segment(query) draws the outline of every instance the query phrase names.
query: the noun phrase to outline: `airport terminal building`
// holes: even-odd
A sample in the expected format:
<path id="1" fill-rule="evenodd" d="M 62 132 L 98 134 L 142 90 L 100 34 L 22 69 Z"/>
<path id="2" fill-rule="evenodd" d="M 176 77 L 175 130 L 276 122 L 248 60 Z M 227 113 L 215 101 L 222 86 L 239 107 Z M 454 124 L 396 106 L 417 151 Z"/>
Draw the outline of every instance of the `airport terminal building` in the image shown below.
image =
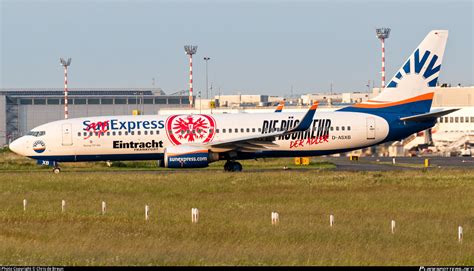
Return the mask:
<path id="1" fill-rule="evenodd" d="M 73 88 L 68 90 L 68 104 L 69 118 L 106 115 L 131 115 L 134 110 L 138 110 L 143 114 L 156 114 L 159 109 L 168 108 L 189 108 L 189 96 L 166 95 L 160 88 L 140 88 L 114 89 L 110 88 L 92 89 L 75 89 Z M 27 133 L 31 129 L 39 125 L 52 121 L 64 119 L 64 89 L 0 89 L 0 146 L 7 144 L 12 140 Z"/>

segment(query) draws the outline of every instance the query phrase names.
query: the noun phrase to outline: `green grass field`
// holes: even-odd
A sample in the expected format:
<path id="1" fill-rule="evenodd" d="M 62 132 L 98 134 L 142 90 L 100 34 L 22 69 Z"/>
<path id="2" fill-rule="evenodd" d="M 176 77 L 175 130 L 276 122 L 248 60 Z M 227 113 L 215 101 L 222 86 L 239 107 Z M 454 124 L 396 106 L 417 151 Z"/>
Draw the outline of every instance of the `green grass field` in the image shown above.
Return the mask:
<path id="1" fill-rule="evenodd" d="M 465 170 L 421 170 L 382 172 L 341 172 L 331 170 L 331 165 L 320 161 L 312 165 L 313 170 L 279 170 L 282 164 L 289 164 L 291 159 L 260 161 L 262 167 L 275 168 L 264 172 L 226 173 L 215 168 L 185 172 L 147 171 L 142 172 L 118 171 L 81 172 L 68 169 L 58 175 L 42 170 L 31 172 L 0 171 L 0 265 L 474 265 L 474 172 Z M 191 210 L 194 206 L 200 209 L 200 222 L 191 224 Z M 271 211 L 280 213 L 280 223 L 275 226 L 271 225 Z M 457 241 L 457 228 L 460 224 L 464 229 L 463 243 Z M 391 235 L 389 222 L 393 219 L 397 223 L 396 233 Z M 144 208 L 147 203 L 150 207 L 150 221 L 145 221 Z M 102 201 L 106 201 L 108 210 L 104 216 L 100 214 Z M 335 227 L 329 227 L 329 214 L 335 215 Z M 244 168 L 257 166 L 257 161 L 244 162 Z M 61 202 L 66 199 L 66 212 L 61 214 Z M 28 200 L 27 210 L 23 211 L 23 198 Z"/>

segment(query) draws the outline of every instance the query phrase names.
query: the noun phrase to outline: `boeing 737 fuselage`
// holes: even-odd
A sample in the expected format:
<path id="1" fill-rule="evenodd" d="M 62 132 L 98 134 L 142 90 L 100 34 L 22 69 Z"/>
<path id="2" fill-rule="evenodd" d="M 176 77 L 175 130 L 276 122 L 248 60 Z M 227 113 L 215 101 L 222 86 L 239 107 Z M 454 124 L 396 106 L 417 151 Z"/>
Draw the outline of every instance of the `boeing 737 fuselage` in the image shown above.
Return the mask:
<path id="1" fill-rule="evenodd" d="M 33 129 L 26 135 L 11 143 L 10 147 L 14 152 L 37 160 L 41 163 L 54 166 L 55 172 L 59 172 L 58 162 L 133 160 L 160 160 L 162 166 L 172 168 L 206 167 L 209 163 L 220 160 L 228 160 L 224 167 L 228 171 L 239 171 L 243 168 L 236 160 L 272 157 L 317 156 L 345 152 L 391 141 L 400 140 L 412 134 L 434 126 L 436 118 L 453 111 L 430 112 L 433 95 L 432 87 L 436 85 L 447 39 L 448 32 L 443 30 L 435 30 L 430 32 L 389 83 L 380 95 L 371 100 L 343 108 L 333 112 L 316 112 L 317 102 L 305 113 L 280 112 L 281 106 L 275 113 L 201 114 L 126 116 L 110 116 L 67 119 L 44 124 Z"/>

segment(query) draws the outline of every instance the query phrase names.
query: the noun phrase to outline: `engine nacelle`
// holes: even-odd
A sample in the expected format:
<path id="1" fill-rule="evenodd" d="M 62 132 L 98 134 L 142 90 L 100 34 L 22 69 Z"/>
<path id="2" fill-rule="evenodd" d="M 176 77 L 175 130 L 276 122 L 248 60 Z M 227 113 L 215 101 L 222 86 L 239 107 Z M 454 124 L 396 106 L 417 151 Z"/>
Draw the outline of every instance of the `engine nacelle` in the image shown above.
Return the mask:
<path id="1" fill-rule="evenodd" d="M 199 168 L 206 167 L 212 162 L 219 160 L 218 154 L 211 152 L 207 149 L 195 146 L 185 146 L 179 145 L 175 146 L 167 147 L 164 152 L 164 160 L 163 166 L 167 168 Z"/>

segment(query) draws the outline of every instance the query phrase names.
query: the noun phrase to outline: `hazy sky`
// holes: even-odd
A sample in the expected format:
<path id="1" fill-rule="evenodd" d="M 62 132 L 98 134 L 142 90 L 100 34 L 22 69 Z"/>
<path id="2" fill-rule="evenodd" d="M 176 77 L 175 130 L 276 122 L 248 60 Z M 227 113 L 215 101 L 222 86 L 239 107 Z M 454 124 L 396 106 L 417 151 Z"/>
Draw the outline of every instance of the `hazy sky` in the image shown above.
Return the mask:
<path id="1" fill-rule="evenodd" d="M 205 90 L 205 67 L 204 56 L 209 56 L 209 80 L 216 90 L 220 87 L 223 93 L 248 93 L 278 95 L 289 94 L 292 85 L 295 93 L 328 91 L 331 83 L 335 92 L 366 90 L 367 80 L 375 80 L 375 86 L 380 86 L 380 44 L 375 35 L 375 27 L 392 27 L 391 37 L 386 41 L 387 81 L 432 28 L 450 30 L 440 81 L 455 84 L 474 85 L 473 1 L 259 1 L 67 1 L 34 1 L 0 0 L 1 22 L 0 87 L 63 87 L 62 68 L 59 63 L 59 56 L 72 57 L 72 64 L 69 70 L 69 87 L 150 87 L 155 76 L 157 85 L 169 93 L 188 88 L 188 59 L 183 50 L 185 44 L 199 45 L 194 60 L 195 90 Z"/>

